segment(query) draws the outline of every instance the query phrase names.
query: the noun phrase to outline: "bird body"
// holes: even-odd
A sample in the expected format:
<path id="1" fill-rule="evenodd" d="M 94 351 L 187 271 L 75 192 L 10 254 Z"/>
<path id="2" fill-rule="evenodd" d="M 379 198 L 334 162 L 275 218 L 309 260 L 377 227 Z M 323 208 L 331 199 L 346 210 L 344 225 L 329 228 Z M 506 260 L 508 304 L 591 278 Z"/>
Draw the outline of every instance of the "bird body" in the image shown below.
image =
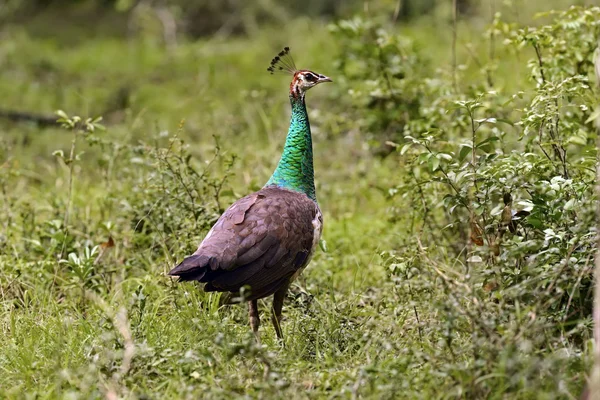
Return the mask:
<path id="1" fill-rule="evenodd" d="M 206 283 L 204 290 L 238 293 L 242 287 L 247 286 L 246 300 L 250 301 L 272 295 L 282 284 L 295 278 L 309 262 L 320 237 L 322 229 L 322 217 L 317 203 L 305 194 L 273 185 L 268 186 L 237 201 L 225 211 L 206 236 L 196 251 L 169 273 L 173 275 L 178 275 L 182 281 L 193 280 Z"/>
<path id="2" fill-rule="evenodd" d="M 271 61 L 270 71 L 285 70 L 293 74 L 289 95 L 292 109 L 291 121 L 282 155 L 277 167 L 265 187 L 238 200 L 225 211 L 206 236 L 195 252 L 170 271 L 169 275 L 178 276 L 183 281 L 194 280 L 205 283 L 205 291 L 231 292 L 242 295 L 249 304 L 250 323 L 258 339 L 259 318 L 257 300 L 273 294 L 273 322 L 278 337 L 282 338 L 280 323 L 283 300 L 290 284 L 308 264 L 319 242 L 323 226 L 323 218 L 317 202 L 314 180 L 312 138 L 305 102 L 305 92 L 321 82 L 332 82 L 328 77 L 306 70 L 296 70 L 287 48 Z"/>

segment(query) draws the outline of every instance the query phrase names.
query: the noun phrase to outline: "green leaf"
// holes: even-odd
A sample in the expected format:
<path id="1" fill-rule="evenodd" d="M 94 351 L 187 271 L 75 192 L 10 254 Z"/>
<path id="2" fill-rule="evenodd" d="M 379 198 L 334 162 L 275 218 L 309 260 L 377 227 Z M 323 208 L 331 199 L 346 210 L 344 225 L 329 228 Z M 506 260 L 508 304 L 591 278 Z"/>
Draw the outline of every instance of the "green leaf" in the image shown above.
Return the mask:
<path id="1" fill-rule="evenodd" d="M 485 123 L 495 124 L 497 121 L 497 119 L 495 118 L 485 118 L 483 119 L 478 119 L 474 121 L 478 123 L 480 124 Z"/>
<path id="2" fill-rule="evenodd" d="M 572 198 L 574 199 L 571 199 L 565 203 L 564 208 L 564 210 L 572 210 L 574 207 L 575 209 L 576 199 Z"/>
<path id="3" fill-rule="evenodd" d="M 485 145 L 499 140 L 500 139 L 496 136 L 491 136 L 476 144 L 476 148 L 478 148 L 478 149 Z"/>
<path id="4" fill-rule="evenodd" d="M 593 121 L 598 119 L 599 117 L 600 119 L 600 108 L 597 108 L 589 117 L 585 122 L 586 124 Z"/>
<path id="5" fill-rule="evenodd" d="M 408 143 L 406 144 L 401 148 L 400 153 L 402 155 L 403 155 L 409 150 L 412 145 L 412 143 Z"/>
<path id="6" fill-rule="evenodd" d="M 515 126 L 514 125 L 513 121 L 510 120 L 505 118 L 496 118 L 497 122 L 501 122 L 507 124 L 511 126 Z"/>
<path id="7" fill-rule="evenodd" d="M 428 161 L 429 169 L 430 167 L 431 172 L 434 172 L 438 169 L 440 164 L 440 160 L 436 157 L 430 157 Z"/>
<path id="8" fill-rule="evenodd" d="M 587 144 L 588 135 L 587 134 L 584 130 L 580 129 L 568 138 L 567 142 L 572 144 L 579 145 L 583 146 Z"/>
<path id="9" fill-rule="evenodd" d="M 471 154 L 472 148 L 470 145 L 465 144 L 461 144 L 461 148 L 459 152 L 459 160 L 461 163 L 470 152 Z"/>
<path id="10" fill-rule="evenodd" d="M 62 110 L 58 109 L 60 110 L 55 111 L 55 115 L 56 114 L 61 118 L 67 120 L 69 119 L 68 115 Z"/>
<path id="11" fill-rule="evenodd" d="M 328 252 L 327 244 L 325 240 L 324 239 L 320 239 L 319 241 L 319 245 L 322 251 L 326 253 Z"/>

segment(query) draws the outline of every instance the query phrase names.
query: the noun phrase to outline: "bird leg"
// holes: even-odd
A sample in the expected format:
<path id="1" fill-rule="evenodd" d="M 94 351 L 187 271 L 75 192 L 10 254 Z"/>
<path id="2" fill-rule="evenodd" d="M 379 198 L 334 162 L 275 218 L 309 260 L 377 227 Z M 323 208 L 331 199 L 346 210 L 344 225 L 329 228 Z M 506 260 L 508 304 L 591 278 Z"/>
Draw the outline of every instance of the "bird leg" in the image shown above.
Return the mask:
<path id="1" fill-rule="evenodd" d="M 288 282 L 276 292 L 274 293 L 272 309 L 272 322 L 274 326 L 277 336 L 280 341 L 283 341 L 283 336 L 281 328 L 281 322 L 282 308 L 285 297 L 289 287 L 289 282 Z"/>
<path id="2" fill-rule="evenodd" d="M 249 321 L 257 342 L 260 343 L 260 339 L 258 329 L 259 329 L 260 321 L 258 309 L 258 305 L 257 300 L 253 300 L 248 302 L 249 306 Z"/>

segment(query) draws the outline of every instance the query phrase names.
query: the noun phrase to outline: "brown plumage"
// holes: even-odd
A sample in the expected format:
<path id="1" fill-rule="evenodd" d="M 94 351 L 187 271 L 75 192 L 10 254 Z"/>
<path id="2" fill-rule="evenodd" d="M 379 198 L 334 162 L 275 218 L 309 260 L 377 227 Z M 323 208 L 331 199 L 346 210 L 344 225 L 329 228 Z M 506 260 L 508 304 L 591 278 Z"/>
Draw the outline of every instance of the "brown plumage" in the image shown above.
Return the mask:
<path id="1" fill-rule="evenodd" d="M 206 283 L 204 291 L 213 291 L 238 293 L 242 287 L 248 288 L 244 292 L 245 300 L 253 302 L 256 308 L 256 300 L 274 294 L 279 291 L 284 292 L 275 296 L 273 308 L 276 333 L 281 337 L 279 323 L 283 299 L 290 283 L 308 263 L 319 239 L 322 228 L 322 219 L 318 204 L 302 193 L 273 186 L 266 187 L 239 200 L 226 210 L 194 253 L 169 272 L 169 275 L 179 276 L 182 281 L 194 280 Z M 258 311 L 250 303 L 250 319 L 258 318 Z M 252 325 L 255 332 L 258 328 L 258 319 Z"/>

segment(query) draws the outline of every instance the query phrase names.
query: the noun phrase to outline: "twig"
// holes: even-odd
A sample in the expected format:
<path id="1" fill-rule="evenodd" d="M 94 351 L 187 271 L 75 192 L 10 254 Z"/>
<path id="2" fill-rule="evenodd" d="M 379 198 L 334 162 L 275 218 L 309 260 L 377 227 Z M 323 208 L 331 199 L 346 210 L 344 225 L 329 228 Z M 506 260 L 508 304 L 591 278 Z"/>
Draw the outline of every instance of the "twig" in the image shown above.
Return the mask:
<path id="1" fill-rule="evenodd" d="M 554 128 L 550 127 L 548 131 L 553 142 L 552 146 L 558 159 L 561 163 L 563 168 L 563 175 L 565 179 L 569 178 L 566 162 L 566 150 L 559 139 L 559 124 L 560 120 L 558 99 L 556 97 L 554 100 L 556 111 L 556 117 L 554 123 Z M 540 71 L 541 78 L 544 85 L 547 83 L 546 77 L 544 71 L 544 64 L 541 50 L 537 42 L 533 42 L 532 46 L 534 47 L 536 54 Z"/>
<path id="2" fill-rule="evenodd" d="M 74 130 L 74 135 L 71 146 L 69 158 L 69 177 L 68 186 L 67 203 L 64 217 L 63 222 L 63 229 L 65 237 L 64 237 L 61 249 L 60 259 L 63 259 L 65 254 L 64 253 L 66 249 L 66 245 L 68 238 L 68 233 L 69 229 L 68 227 L 70 214 L 72 203 L 73 181 L 74 170 L 75 156 L 75 151 L 77 139 L 78 132 Z"/>
<path id="3" fill-rule="evenodd" d="M 546 78 L 544 72 L 543 58 L 542 57 L 541 51 L 538 44 L 534 42 L 533 46 L 535 50 L 540 70 L 540 74 L 542 79 L 542 83 L 546 84 Z"/>
<path id="4" fill-rule="evenodd" d="M 457 0 L 453 0 L 453 15 L 452 50 L 452 67 L 453 83 L 455 92 L 458 93 L 457 72 L 457 58 L 456 53 L 457 31 Z"/>
<path id="5" fill-rule="evenodd" d="M 403 1 L 402 0 L 398 0 L 396 4 L 392 18 L 392 20 L 394 24 L 396 23 L 400 13 L 400 11 L 403 5 Z"/>
<path id="6" fill-rule="evenodd" d="M 542 143 L 542 134 L 544 125 L 543 121 L 538 130 L 538 136 L 539 142 L 538 144 L 540 148 L 543 153 L 547 158 L 549 161 L 553 161 L 551 157 L 549 155 L 544 149 L 541 143 Z"/>
<path id="7" fill-rule="evenodd" d="M 494 29 L 492 28 L 490 35 L 490 38 L 489 57 L 491 63 L 495 58 L 495 38 Z M 491 0 L 490 4 L 491 23 L 493 27 L 493 24 L 495 19 L 496 9 L 496 0 Z M 490 84 L 490 86 L 492 86 L 492 82 L 491 75 L 490 73 L 488 76 L 488 81 Z"/>
<path id="8" fill-rule="evenodd" d="M 574 295 L 576 291 L 579 287 L 582 279 L 584 275 L 592 270 L 593 272 L 593 266 L 590 266 L 589 263 L 591 256 L 586 259 L 586 263 L 579 274 L 571 292 L 568 299 L 567 304 L 565 308 L 565 315 L 562 321 L 566 321 L 568 316 L 568 312 L 572 302 Z M 586 318 L 583 315 L 582 318 Z"/>

